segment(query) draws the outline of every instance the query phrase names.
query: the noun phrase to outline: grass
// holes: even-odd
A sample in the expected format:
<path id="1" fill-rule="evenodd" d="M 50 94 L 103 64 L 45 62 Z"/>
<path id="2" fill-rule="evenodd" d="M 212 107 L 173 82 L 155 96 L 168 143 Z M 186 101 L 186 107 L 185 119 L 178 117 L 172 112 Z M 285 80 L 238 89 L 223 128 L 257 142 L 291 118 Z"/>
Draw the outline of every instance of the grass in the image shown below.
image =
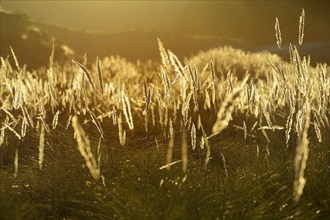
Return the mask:
<path id="1" fill-rule="evenodd" d="M 280 153 L 276 143 L 269 146 L 269 157 L 264 146 L 260 146 L 258 157 L 256 143 L 248 143 L 242 138 L 233 137 L 228 133 L 223 135 L 222 141 L 212 140 L 212 152 L 214 156 L 210 160 L 210 165 L 207 170 L 203 169 L 204 159 L 204 152 L 196 153 L 190 152 L 187 179 L 183 182 L 184 175 L 179 164 L 173 166 L 170 171 L 158 169 L 165 161 L 165 145 L 159 136 L 160 151 L 157 151 L 154 141 L 142 138 L 137 134 L 132 134 L 132 140 L 124 147 L 117 147 L 117 143 L 107 141 L 102 144 L 103 150 L 110 152 L 101 167 L 101 173 L 105 178 L 103 186 L 102 181 L 96 182 L 89 176 L 88 171 L 72 139 L 68 139 L 65 132 L 57 131 L 47 137 L 50 144 L 46 144 L 44 167 L 42 171 L 38 169 L 37 159 L 37 152 L 32 143 L 38 144 L 38 137 L 31 138 L 30 145 L 17 145 L 21 150 L 19 175 L 13 179 L 13 167 L 8 165 L 6 169 L 1 169 L 1 206 L 3 219 L 27 219 L 44 218 L 57 219 L 61 218 L 80 219 L 106 219 L 110 218 L 129 219 L 135 218 L 144 219 L 192 219 L 227 218 L 231 219 L 242 218 L 263 218 L 277 219 L 290 218 L 301 219 L 310 218 L 320 219 L 327 216 L 329 204 L 329 180 L 328 169 L 324 162 L 328 156 L 324 153 L 328 147 L 313 143 L 311 147 L 313 153 L 309 159 L 309 164 L 314 164 L 306 170 L 307 182 L 304 195 L 298 203 L 294 203 L 292 199 L 293 168 L 293 153 L 289 154 L 283 148 Z M 220 155 L 220 150 L 225 155 L 228 173 L 228 178 L 226 177 Z M 98 139 L 90 141 L 96 146 Z M 179 149 L 181 145 L 175 145 L 174 149 Z M 98 136 L 96 132 L 90 136 Z M 36 156 L 32 160 L 31 155 Z M 324 191 L 319 190 L 320 186 Z"/>
<path id="2" fill-rule="evenodd" d="M 8 58 L 1 58 L 0 75 L 1 126 L 0 145 L 0 219 L 232 219 L 325 219 L 330 213 L 329 139 L 330 91 L 329 69 L 324 63 L 312 68 L 309 58 L 300 56 L 296 46 L 290 45 L 291 63 L 285 62 L 277 56 L 267 53 L 252 54 L 228 47 L 203 52 L 182 62 L 158 40 L 161 63 L 130 63 L 119 57 L 97 58 L 95 65 L 88 64 L 87 56 L 80 62 L 58 64 L 53 61 L 55 52 L 51 52 L 49 66 L 31 72 L 20 66 L 13 50 L 14 68 Z M 279 24 L 276 19 L 276 32 L 279 37 Z M 303 32 L 299 36 L 299 42 L 303 42 Z M 299 29 L 303 30 L 302 22 Z"/>

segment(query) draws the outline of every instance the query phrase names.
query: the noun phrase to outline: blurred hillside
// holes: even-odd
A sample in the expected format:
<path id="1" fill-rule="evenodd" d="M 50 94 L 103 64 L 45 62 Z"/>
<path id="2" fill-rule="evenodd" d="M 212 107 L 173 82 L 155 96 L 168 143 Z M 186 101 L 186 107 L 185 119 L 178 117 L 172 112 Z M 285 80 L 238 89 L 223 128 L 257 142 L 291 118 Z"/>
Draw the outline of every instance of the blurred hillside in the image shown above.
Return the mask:
<path id="1" fill-rule="evenodd" d="M 217 2 L 208 1 L 204 2 L 189 2 L 182 6 L 182 11 L 178 15 L 175 21 L 171 20 L 171 29 L 168 28 L 169 24 L 155 28 L 145 28 L 141 27 L 118 31 L 91 31 L 87 29 L 73 28 L 63 25 L 48 24 L 40 21 L 30 20 L 26 15 L 1 11 L 1 56 L 6 56 L 11 53 L 9 48 L 11 44 L 21 64 L 27 63 L 29 68 L 33 68 L 47 64 L 53 40 L 55 44 L 55 60 L 72 59 L 74 50 L 75 59 L 87 54 L 88 59 L 94 60 L 96 56 L 103 57 L 111 55 L 119 55 L 131 61 L 140 60 L 160 60 L 156 38 L 160 38 L 166 47 L 171 50 L 181 59 L 212 48 L 228 45 L 248 51 L 257 52 L 266 50 L 278 54 L 287 60 L 289 59 L 288 46 L 290 42 L 297 44 L 298 36 L 298 24 L 301 8 L 305 8 L 306 14 L 304 44 L 298 48 L 302 55 L 311 55 L 312 63 L 319 62 L 329 63 L 330 46 L 329 31 L 329 1 L 248 1 L 221 1 Z M 275 17 L 279 17 L 283 41 L 281 50 L 277 49 L 274 31 Z M 101 27 L 105 20 L 102 16 L 102 23 L 95 21 Z M 77 19 L 73 10 L 72 19 Z M 88 17 L 93 19 L 93 15 Z"/>
<path id="2" fill-rule="evenodd" d="M 173 28 L 174 31 L 191 35 L 224 36 L 236 39 L 251 47 L 274 44 L 274 30 L 275 18 L 278 17 L 282 33 L 283 43 L 297 43 L 298 39 L 298 32 L 299 18 L 303 7 L 306 15 L 305 22 L 305 31 L 304 42 L 322 42 L 330 40 L 329 16 L 330 12 L 330 1 L 326 0 L 305 0 L 303 1 L 205 1 L 192 1 L 185 7 Z"/>
<path id="3" fill-rule="evenodd" d="M 55 42 L 55 60 L 61 61 L 67 59 L 72 59 L 74 54 L 76 58 L 82 57 L 85 53 L 89 59 L 95 59 L 96 56 L 103 57 L 111 55 L 119 55 L 132 61 L 139 60 L 147 60 L 151 59 L 156 60 L 160 60 L 158 49 L 157 38 L 162 39 L 168 49 L 170 48 L 181 58 L 195 54 L 201 50 L 206 50 L 213 47 L 230 44 L 239 47 L 234 41 L 222 38 L 202 38 L 186 36 L 182 34 L 173 34 L 168 32 L 152 31 L 147 31 L 139 29 L 113 33 L 84 31 L 76 29 L 30 21 L 26 15 L 1 10 L 1 51 L 1 56 L 5 57 L 11 54 L 10 50 L 10 46 L 12 46 L 17 57 L 21 64 L 28 64 L 27 68 L 34 68 L 47 65 L 53 42 Z"/>
<path id="4" fill-rule="evenodd" d="M 74 29 L 70 29 L 65 27 L 50 25 L 38 22 L 33 22 L 33 25 L 52 34 L 56 39 L 68 45 L 74 49 L 76 53 L 81 55 L 86 53 L 88 57 L 94 58 L 97 56 L 119 55 L 127 58 L 132 61 L 139 59 L 140 60 L 160 60 L 157 42 L 157 38 L 160 38 L 168 49 L 172 50 L 177 56 L 181 58 L 195 54 L 201 50 L 206 50 L 215 47 L 227 45 L 232 45 L 236 47 L 241 47 L 240 43 L 229 39 L 217 37 L 199 37 L 189 36 L 182 34 L 176 34 L 168 32 L 158 31 L 148 31 L 140 29 L 132 29 L 128 31 L 116 32 L 109 33 L 105 32 L 91 32 Z"/>
<path id="5" fill-rule="evenodd" d="M 27 69 L 36 68 L 42 66 L 48 65 L 49 61 L 49 57 L 52 49 L 53 41 L 54 43 L 54 51 L 56 55 L 56 59 L 60 61 L 66 59 L 70 57 L 74 54 L 73 50 L 67 46 L 58 42 L 53 36 L 41 29 L 35 26 L 31 25 L 26 15 L 9 12 L 2 9 L 0 11 L 1 30 L 0 41 L 0 55 L 5 57 L 11 54 L 10 47 L 12 47 L 21 65 L 27 64 Z"/>
<path id="6" fill-rule="evenodd" d="M 305 27 L 304 42 L 302 46 L 298 47 L 302 55 L 311 55 L 312 61 L 325 62 L 329 64 L 330 60 L 330 1 L 310 0 L 302 1 L 206 1 L 191 1 L 184 9 L 173 28 L 174 31 L 191 35 L 220 36 L 226 37 L 230 39 L 235 39 L 242 49 L 257 52 L 265 50 L 278 54 L 287 60 L 289 59 L 288 48 L 289 43 L 298 44 L 298 34 L 299 18 L 303 7 L 305 11 Z M 282 50 L 279 50 L 276 45 L 274 26 L 276 17 L 279 19 L 283 42 Z"/>

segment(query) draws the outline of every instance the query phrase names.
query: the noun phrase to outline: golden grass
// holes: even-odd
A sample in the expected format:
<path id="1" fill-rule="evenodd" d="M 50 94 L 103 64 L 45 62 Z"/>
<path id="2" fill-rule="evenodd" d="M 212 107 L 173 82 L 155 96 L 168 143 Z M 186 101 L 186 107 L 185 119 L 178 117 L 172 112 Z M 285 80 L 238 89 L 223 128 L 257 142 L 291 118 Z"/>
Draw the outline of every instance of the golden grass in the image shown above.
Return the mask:
<path id="1" fill-rule="evenodd" d="M 233 111 L 235 106 L 234 106 L 238 100 L 245 85 L 249 77 L 248 75 L 242 82 L 240 86 L 234 89 L 233 92 L 228 94 L 224 100 L 222 104 L 220 109 L 217 114 L 217 120 L 214 124 L 212 130 L 213 133 L 219 133 L 228 126 L 230 120 L 231 120 Z"/>
<path id="2" fill-rule="evenodd" d="M 91 86 L 93 92 L 97 91 L 96 90 L 95 86 L 92 80 L 92 78 L 89 72 L 86 67 L 83 67 L 85 66 L 76 61 L 72 60 L 72 62 L 82 70 L 84 74 L 87 79 L 87 80 L 90 85 L 90 88 Z"/>
<path id="3" fill-rule="evenodd" d="M 294 161 L 295 180 L 294 181 L 293 187 L 294 191 L 293 190 L 294 201 L 299 201 L 306 183 L 306 180 L 304 176 L 304 173 L 307 165 L 307 161 L 309 152 L 309 146 L 308 131 L 310 123 L 310 111 L 311 113 L 310 104 L 306 101 L 304 108 L 304 112 L 301 116 L 304 122 L 302 125 L 298 134 L 298 138 L 297 142 L 296 153 Z"/>
<path id="4" fill-rule="evenodd" d="M 74 133 L 77 143 L 78 150 L 85 160 L 87 168 L 89 169 L 90 173 L 95 180 L 98 180 L 100 177 L 100 170 L 98 166 L 97 161 L 92 153 L 89 139 L 87 137 L 85 132 L 79 123 L 78 118 L 77 116 L 73 116 L 72 119 L 72 126 L 74 129 Z"/>
<path id="5" fill-rule="evenodd" d="M 52 51 L 46 77 L 43 71 L 38 70 L 30 72 L 20 68 L 13 50 L 11 49 L 17 71 L 13 69 L 8 59 L 1 58 L 0 75 L 0 93 L 1 123 L 0 146 L 11 141 L 10 136 L 24 141 L 29 132 L 34 132 L 35 123 L 39 123 L 39 168 L 42 169 L 44 156 L 45 132 L 52 133 L 48 126 L 58 130 L 62 119 L 67 122 L 63 126 L 69 132 L 72 125 L 79 150 L 92 176 L 96 180 L 100 178 L 101 155 L 101 143 L 110 131 L 102 129 L 111 126 L 118 130 L 119 143 L 124 146 L 131 133 L 144 131 L 148 134 L 160 134 L 168 141 L 164 168 L 169 169 L 174 164 L 182 162 L 182 171 L 188 175 L 189 146 L 194 152 L 198 146 L 205 155 L 204 165 L 206 169 L 209 164 L 213 148 L 210 139 L 228 128 L 238 128 L 243 130 L 243 138 L 247 140 L 263 135 L 267 142 L 271 142 L 271 134 L 279 130 L 284 130 L 283 142 L 288 148 L 293 137 L 297 136 L 295 164 L 294 200 L 298 201 L 302 194 L 305 183 L 304 172 L 307 166 L 308 150 L 308 128 L 312 123 L 319 142 L 322 142 L 322 129 L 329 127 L 330 101 L 330 87 L 329 70 L 325 64 L 319 64 L 315 67 L 311 67 L 309 58 L 301 57 L 296 45 L 289 45 L 290 63 L 285 62 L 277 56 L 269 53 L 250 53 L 228 47 L 218 48 L 203 52 L 182 62 L 173 52 L 165 49 L 162 42 L 158 39 L 161 62 L 157 67 L 145 65 L 136 65 L 118 57 L 96 58 L 95 74 L 101 92 L 97 93 L 93 78 L 86 66 L 87 57 L 82 64 L 76 61 L 72 61 L 79 69 L 79 74 L 75 74 L 72 63 L 59 66 L 53 64 L 54 51 Z M 90 143 L 86 133 L 78 121 L 78 117 L 84 120 L 84 124 L 93 123 L 100 134 L 96 158 L 92 153 Z M 181 160 L 174 161 L 174 140 L 181 132 Z M 305 13 L 303 9 L 299 24 L 299 44 L 303 44 Z M 278 47 L 281 48 L 282 37 L 278 19 L 275 21 L 275 34 Z M 14 150 L 15 177 L 18 171 L 18 149 Z M 231 120 L 243 116 L 242 126 L 232 125 Z M 228 176 L 225 154 L 220 152 L 227 178 Z M 155 138 L 158 151 L 161 147 Z M 257 147 L 258 157 L 261 150 Z M 250 120 L 253 124 L 250 130 Z M 281 118 L 280 122 L 275 120 Z"/>
<path id="6" fill-rule="evenodd" d="M 45 129 L 43 124 L 41 124 L 40 126 L 40 130 L 39 147 L 39 154 L 38 159 L 39 169 L 42 170 L 43 166 L 44 159 L 44 155 L 45 139 Z"/>
<path id="7" fill-rule="evenodd" d="M 280 50 L 281 48 L 281 46 L 282 40 L 280 26 L 278 18 L 276 18 L 275 27 L 275 34 L 277 42 L 277 45 Z"/>
<path id="8" fill-rule="evenodd" d="M 305 18 L 305 12 L 303 8 L 302 11 L 301 15 L 299 19 L 299 35 L 298 39 L 299 45 L 302 45 L 303 43 L 304 32 Z"/>

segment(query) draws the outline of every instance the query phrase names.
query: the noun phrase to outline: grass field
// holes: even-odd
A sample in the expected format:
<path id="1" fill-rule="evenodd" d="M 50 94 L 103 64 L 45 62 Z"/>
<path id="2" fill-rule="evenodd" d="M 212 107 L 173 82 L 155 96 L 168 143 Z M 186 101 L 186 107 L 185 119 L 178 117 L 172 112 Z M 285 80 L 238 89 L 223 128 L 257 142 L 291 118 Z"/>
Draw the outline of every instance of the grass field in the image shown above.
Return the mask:
<path id="1" fill-rule="evenodd" d="M 123 58 L 112 56 L 94 60 L 87 59 L 65 63 L 54 62 L 54 51 L 50 53 L 49 66 L 28 72 L 13 51 L 10 57 L 1 57 L 0 76 L 0 219 L 326 219 L 330 213 L 330 129 L 329 125 L 330 107 L 330 73 L 326 64 L 311 66 L 309 57 L 301 57 L 296 46 L 290 45 L 289 51 L 291 62 L 286 62 L 276 55 L 267 52 L 251 53 L 229 47 L 222 47 L 202 52 L 181 62 L 158 38 L 161 62 L 129 62 Z M 300 19 L 299 44 L 303 43 L 303 13 Z M 277 45 L 281 47 L 281 28 L 276 24 Z"/>

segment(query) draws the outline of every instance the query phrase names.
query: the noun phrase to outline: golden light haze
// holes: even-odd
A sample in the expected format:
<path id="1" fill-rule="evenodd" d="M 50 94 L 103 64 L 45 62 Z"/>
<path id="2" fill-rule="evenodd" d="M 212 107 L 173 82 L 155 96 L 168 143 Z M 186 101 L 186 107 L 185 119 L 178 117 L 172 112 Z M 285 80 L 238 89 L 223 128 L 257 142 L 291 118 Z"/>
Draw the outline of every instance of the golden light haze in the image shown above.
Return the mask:
<path id="1" fill-rule="evenodd" d="M 179 1 L 175 2 L 169 1 L 1 1 L 1 5 L 7 9 L 27 14 L 32 20 L 69 27 L 85 30 L 96 31 L 125 31 L 134 28 L 170 30 L 188 2 L 184 1 Z"/>
<path id="2" fill-rule="evenodd" d="M 310 31 L 306 36 L 306 41 L 323 40 L 329 41 L 329 11 L 330 5 L 329 1 L 5 1 L 1 1 L 1 5 L 6 9 L 27 14 L 31 20 L 36 21 L 84 30 L 95 31 L 105 31 L 109 32 L 126 31 L 134 28 L 138 28 L 146 30 L 169 31 L 191 35 L 200 35 L 227 36 L 233 38 L 256 38 L 268 42 L 269 38 L 273 39 L 273 27 L 275 23 L 275 17 L 279 17 L 284 36 L 291 40 L 296 38 L 297 33 L 296 29 L 298 22 L 297 18 L 300 14 L 303 7 L 306 12 L 306 31 Z"/>
<path id="3" fill-rule="evenodd" d="M 276 46 L 275 27 L 275 20 L 278 18 L 282 39 L 282 51 L 287 51 L 289 43 L 298 44 L 299 26 L 299 18 L 303 8 L 306 13 L 304 43 L 301 49 L 302 55 L 310 54 L 316 61 L 329 63 L 329 46 L 330 38 L 329 19 L 330 1 L 177 1 L 5 1 L 1 0 L 0 4 L 5 10 L 22 13 L 28 16 L 30 23 L 24 26 L 34 26 L 54 37 L 57 42 L 67 45 L 80 55 L 87 54 L 92 57 L 102 57 L 111 54 L 117 54 L 132 60 L 139 59 L 143 60 L 159 58 L 156 39 L 159 38 L 181 58 L 190 56 L 200 51 L 227 45 L 254 52 L 265 50 L 277 53 L 281 53 Z M 14 41 L 12 36 L 4 36 L 14 34 L 8 17 L 3 16 L 1 23 L 1 44 L 3 48 L 0 53 L 4 56 L 10 53 L 8 45 L 12 45 L 21 57 L 25 57 L 23 52 L 29 50 L 23 47 L 24 42 L 19 43 L 22 39 Z M 280 55 L 288 57 L 287 53 Z"/>

